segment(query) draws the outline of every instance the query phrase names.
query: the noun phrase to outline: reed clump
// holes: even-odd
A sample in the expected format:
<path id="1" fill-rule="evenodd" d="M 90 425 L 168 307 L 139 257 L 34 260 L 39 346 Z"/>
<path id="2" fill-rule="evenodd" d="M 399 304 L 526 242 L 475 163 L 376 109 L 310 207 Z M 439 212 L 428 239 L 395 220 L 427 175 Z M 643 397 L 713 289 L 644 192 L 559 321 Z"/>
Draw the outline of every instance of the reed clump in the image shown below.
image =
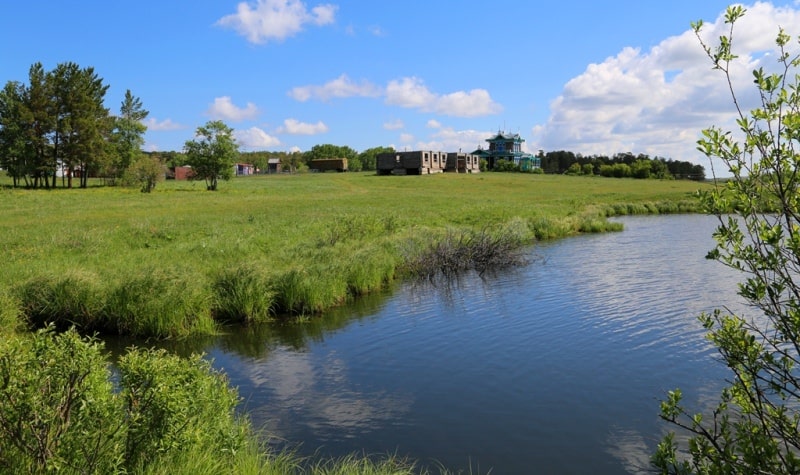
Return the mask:
<path id="1" fill-rule="evenodd" d="M 476 230 L 450 230 L 441 238 L 431 240 L 429 244 L 418 253 L 408 257 L 404 268 L 407 274 L 417 278 L 433 279 L 438 276 L 451 277 L 472 270 L 482 274 L 487 271 L 522 265 L 528 262 L 519 236 L 509 232 L 499 232 L 493 233 L 486 229 Z"/>

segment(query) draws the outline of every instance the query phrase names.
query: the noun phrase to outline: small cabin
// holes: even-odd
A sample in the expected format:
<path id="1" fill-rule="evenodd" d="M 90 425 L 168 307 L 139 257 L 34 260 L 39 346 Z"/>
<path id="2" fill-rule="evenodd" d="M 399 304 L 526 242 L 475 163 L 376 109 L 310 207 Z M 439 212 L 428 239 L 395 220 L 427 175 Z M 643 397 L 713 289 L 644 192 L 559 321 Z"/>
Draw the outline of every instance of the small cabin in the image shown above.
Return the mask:
<path id="1" fill-rule="evenodd" d="M 278 173 L 280 170 L 280 159 L 276 158 L 269 158 L 268 161 L 267 173 L 270 174 Z"/>
<path id="2" fill-rule="evenodd" d="M 238 163 L 234 165 L 235 176 L 246 176 L 255 174 L 256 170 L 255 166 L 251 164 L 245 163 Z"/>
<path id="3" fill-rule="evenodd" d="M 439 173 L 443 173 L 446 167 L 447 155 L 445 152 L 435 151 L 402 151 L 404 152 L 381 153 L 376 156 L 376 167 L 378 175 L 417 175 Z"/>

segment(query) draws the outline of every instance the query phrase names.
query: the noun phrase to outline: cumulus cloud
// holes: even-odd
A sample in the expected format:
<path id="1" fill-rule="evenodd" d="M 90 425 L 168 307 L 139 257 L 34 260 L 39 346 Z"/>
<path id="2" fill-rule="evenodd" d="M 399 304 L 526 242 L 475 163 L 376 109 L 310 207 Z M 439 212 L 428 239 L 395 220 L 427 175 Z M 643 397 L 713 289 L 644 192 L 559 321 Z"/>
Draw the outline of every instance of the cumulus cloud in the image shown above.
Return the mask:
<path id="1" fill-rule="evenodd" d="M 329 130 L 327 125 L 320 121 L 315 124 L 301 122 L 295 119 L 288 119 L 284 120 L 284 125 L 278 129 L 278 133 L 298 135 L 314 135 L 324 133 Z"/>
<path id="2" fill-rule="evenodd" d="M 383 124 L 383 128 L 387 130 L 399 130 L 404 128 L 405 126 L 404 122 L 400 119 L 396 119 L 396 120 L 389 122 L 387 122 Z"/>
<path id="3" fill-rule="evenodd" d="M 386 88 L 386 104 L 418 109 L 424 112 L 431 112 L 443 115 L 458 117 L 477 117 L 495 114 L 502 111 L 502 106 L 493 101 L 486 89 L 473 89 L 469 92 L 459 91 L 443 95 L 434 93 L 429 90 L 422 80 L 416 77 L 407 77 L 390 81 Z"/>
<path id="4" fill-rule="evenodd" d="M 585 154 L 612 154 L 627 151 L 700 163 L 708 168 L 708 162 L 695 148 L 702 129 L 715 125 L 730 130 L 736 130 L 733 106 L 725 79 L 720 72 L 713 70 L 693 31 L 687 30 L 682 34 L 668 38 L 646 51 L 629 47 L 599 63 L 589 65 L 583 73 L 567 82 L 561 93 L 550 105 L 551 114 L 546 123 L 533 127 L 534 138 L 542 148 L 571 150 Z M 768 71 L 776 66 L 775 36 L 779 24 L 795 37 L 800 31 L 800 12 L 788 7 L 776 7 L 768 3 L 757 3 L 748 7 L 748 12 L 735 28 L 734 53 L 740 56 L 732 65 L 733 86 L 745 111 L 757 105 L 751 70 L 762 66 Z M 702 39 L 713 46 L 719 36 L 727 33 L 728 28 L 721 14 L 715 21 L 706 23 L 702 31 Z"/>
<path id="5" fill-rule="evenodd" d="M 160 121 L 154 118 L 150 118 L 142 122 L 149 131 L 168 131 L 184 129 L 186 127 L 178 123 L 173 122 L 171 119 L 167 119 Z"/>
<path id="6" fill-rule="evenodd" d="M 494 114 L 502 112 L 502 106 L 493 101 L 485 89 L 473 89 L 469 91 L 459 91 L 447 94 L 439 94 L 431 92 L 420 78 L 414 77 L 407 77 L 390 81 L 385 88 L 381 88 L 365 80 L 359 83 L 353 82 L 345 73 L 337 78 L 328 82 L 321 86 L 313 85 L 294 87 L 287 94 L 296 100 L 303 102 L 313 99 L 326 101 L 332 98 L 361 97 L 377 97 L 384 96 L 386 104 L 449 116 L 470 118 Z"/>
<path id="7" fill-rule="evenodd" d="M 213 103 L 209 107 L 206 114 L 214 119 L 236 121 L 240 121 L 255 118 L 259 112 L 258 108 L 252 103 L 248 103 L 243 109 L 233 104 L 231 97 L 227 96 L 215 98 Z"/>
<path id="8" fill-rule="evenodd" d="M 304 102 L 310 99 L 314 99 L 326 101 L 332 98 L 363 97 L 377 97 L 381 95 L 380 88 L 363 79 L 360 83 L 353 82 L 345 73 L 321 86 L 310 85 L 306 86 L 296 87 L 289 91 L 288 95 L 297 101 Z"/>
<path id="9" fill-rule="evenodd" d="M 331 4 L 323 4 L 315 6 L 309 11 L 304 3 L 299 0 L 258 0 L 254 3 L 250 2 L 242 2 L 238 4 L 236 13 L 225 16 L 218 20 L 216 24 L 223 27 L 232 29 L 252 43 L 262 44 L 271 40 L 281 41 L 302 31 L 306 24 L 321 26 L 333 23 L 338 6 Z"/>
<path id="10" fill-rule="evenodd" d="M 431 128 L 437 129 L 442 127 L 442 124 L 438 121 L 434 119 L 430 119 L 426 124 L 426 127 Z"/>
<path id="11" fill-rule="evenodd" d="M 403 133 L 400 135 L 400 139 L 401 143 L 405 144 L 409 144 L 413 142 L 415 138 L 413 134 L 407 133 Z"/>
<path id="12" fill-rule="evenodd" d="M 234 130 L 234 136 L 239 145 L 248 148 L 267 148 L 282 145 L 278 138 L 271 136 L 261 129 L 257 127 L 253 127 L 243 130 Z"/>
<path id="13" fill-rule="evenodd" d="M 471 130 L 456 130 L 452 127 L 439 124 L 436 128 L 436 132 L 432 133 L 427 141 L 419 141 L 415 144 L 415 148 L 427 150 L 459 151 L 470 153 L 480 147 L 484 147 L 488 144 L 484 140 L 493 135 L 491 131 Z"/>

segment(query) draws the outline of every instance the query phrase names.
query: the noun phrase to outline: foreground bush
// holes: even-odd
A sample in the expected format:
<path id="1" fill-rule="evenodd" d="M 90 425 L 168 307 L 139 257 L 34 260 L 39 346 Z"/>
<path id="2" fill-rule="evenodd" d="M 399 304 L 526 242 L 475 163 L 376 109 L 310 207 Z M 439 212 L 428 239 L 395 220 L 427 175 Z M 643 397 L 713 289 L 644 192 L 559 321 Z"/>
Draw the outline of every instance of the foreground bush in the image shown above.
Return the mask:
<path id="1" fill-rule="evenodd" d="M 58 334 L 51 327 L 31 334 L 8 334 L 0 342 L 0 473 L 123 474 L 163 475 L 198 474 L 276 475 L 291 474 L 366 474 L 383 475 L 426 474 L 411 462 L 394 456 L 372 457 L 350 457 L 318 461 L 301 459 L 289 452 L 271 453 L 258 439 L 246 419 L 236 415 L 235 409 L 239 399 L 236 390 L 228 386 L 227 379 L 199 355 L 184 359 L 161 350 L 130 349 L 117 363 L 118 374 L 112 375 L 102 342 L 81 337 L 73 330 Z"/>
<path id="2" fill-rule="evenodd" d="M 198 357 L 186 359 L 151 350 L 130 350 L 119 362 L 119 388 L 114 388 L 107 359 L 100 341 L 82 338 L 73 330 L 56 335 L 51 327 L 32 334 L 9 337 L 0 341 L 0 473 L 119 473 L 143 470 L 161 458 L 188 451 L 202 451 L 221 461 L 231 460 L 238 450 L 245 447 L 250 433 L 247 423 L 237 418 L 234 412 L 238 397 L 221 374 L 212 370 L 208 362 Z"/>

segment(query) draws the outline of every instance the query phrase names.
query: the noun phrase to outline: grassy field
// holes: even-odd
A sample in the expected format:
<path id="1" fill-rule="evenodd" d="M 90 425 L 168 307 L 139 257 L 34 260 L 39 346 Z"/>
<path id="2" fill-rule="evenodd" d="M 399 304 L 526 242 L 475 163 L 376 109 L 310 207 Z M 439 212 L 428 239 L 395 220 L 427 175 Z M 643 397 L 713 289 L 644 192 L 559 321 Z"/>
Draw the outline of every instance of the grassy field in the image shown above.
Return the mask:
<path id="1" fill-rule="evenodd" d="M 384 286 L 388 282 L 406 276 L 408 264 L 448 234 L 481 232 L 511 237 L 521 245 L 580 233 L 614 230 L 604 218 L 621 214 L 696 211 L 695 191 L 706 185 L 697 182 L 642 180 L 499 173 L 394 177 L 380 177 L 370 173 L 315 174 L 242 177 L 221 183 L 219 192 L 207 192 L 202 182 L 165 182 L 149 195 L 133 189 L 100 186 L 82 190 L 44 190 L 0 189 L 0 245 L 4 266 L 0 281 L 0 299 L 14 303 L 31 324 L 42 325 L 51 322 L 63 327 L 76 324 L 86 331 L 115 332 L 146 336 L 174 336 L 213 332 L 218 322 L 259 321 L 279 315 L 313 313 Z"/>

